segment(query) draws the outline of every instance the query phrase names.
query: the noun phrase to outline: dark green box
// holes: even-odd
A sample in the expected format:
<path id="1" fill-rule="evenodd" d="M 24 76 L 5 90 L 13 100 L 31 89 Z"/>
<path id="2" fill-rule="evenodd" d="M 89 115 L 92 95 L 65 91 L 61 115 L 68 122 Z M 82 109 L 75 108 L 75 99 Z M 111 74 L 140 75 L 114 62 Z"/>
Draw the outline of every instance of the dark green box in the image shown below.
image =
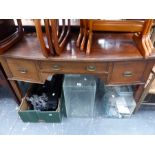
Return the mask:
<path id="1" fill-rule="evenodd" d="M 20 106 L 19 109 L 18 113 L 20 117 L 23 121 L 24 122 L 43 122 L 52 123 L 61 122 L 62 118 L 62 117 L 61 110 L 62 112 L 61 103 L 61 99 L 59 99 L 58 109 L 57 107 L 56 111 L 44 111 L 30 110 L 30 106 L 27 102 L 25 98 L 26 97 L 24 97 Z"/>

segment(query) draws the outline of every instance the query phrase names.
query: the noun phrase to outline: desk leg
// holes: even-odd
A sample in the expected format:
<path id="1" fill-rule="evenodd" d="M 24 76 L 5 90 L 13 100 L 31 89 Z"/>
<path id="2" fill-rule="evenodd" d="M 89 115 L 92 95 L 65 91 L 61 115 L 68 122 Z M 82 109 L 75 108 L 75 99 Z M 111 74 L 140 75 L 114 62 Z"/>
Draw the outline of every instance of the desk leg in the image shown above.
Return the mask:
<path id="1" fill-rule="evenodd" d="M 22 92 L 17 82 L 18 81 L 10 80 L 9 81 L 10 83 L 14 92 L 18 99 L 18 103 L 17 101 L 18 104 L 19 106 L 22 100 Z"/>
<path id="2" fill-rule="evenodd" d="M 8 84 L 11 85 L 12 92 L 13 92 L 16 97 L 18 105 L 21 103 L 22 97 L 22 92 L 17 82 L 17 81 L 12 80 L 8 80 Z M 8 66 L 5 59 L 0 58 L 0 62 L 4 71 L 5 75 L 6 75 L 6 79 L 9 79 L 7 78 L 12 76 Z"/>
<path id="3" fill-rule="evenodd" d="M 3 79 L 1 85 L 2 85 L 8 88 L 10 92 L 14 98 L 17 103 L 20 104 L 20 101 L 18 97 L 17 96 L 17 95 L 14 90 L 9 80 L 7 80 L 7 76 L 6 78 L 5 74 L 1 74 L 1 78 Z M 2 73 L 3 73 L 1 69 L 0 71 Z"/>
<path id="4" fill-rule="evenodd" d="M 141 105 L 139 101 L 142 94 L 144 90 L 144 85 L 139 85 L 134 95 L 135 100 L 137 104 L 136 107 L 135 112 L 137 112 L 139 110 L 140 106 Z"/>

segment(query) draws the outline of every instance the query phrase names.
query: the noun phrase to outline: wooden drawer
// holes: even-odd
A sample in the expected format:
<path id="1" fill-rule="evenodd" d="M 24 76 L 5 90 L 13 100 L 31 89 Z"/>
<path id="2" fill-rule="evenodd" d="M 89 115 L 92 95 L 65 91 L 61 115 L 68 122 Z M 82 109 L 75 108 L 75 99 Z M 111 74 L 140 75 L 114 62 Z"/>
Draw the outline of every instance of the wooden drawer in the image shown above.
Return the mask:
<path id="1" fill-rule="evenodd" d="M 74 73 L 78 74 L 78 73 L 80 74 L 85 73 L 89 73 L 87 74 L 92 73 L 90 74 L 96 73 L 100 73 L 107 74 L 108 66 L 106 63 L 97 63 L 99 62 L 95 63 L 96 62 L 92 63 L 88 63 L 90 62 L 85 63 L 77 62 L 40 62 L 40 68 L 42 72 L 46 72 L 59 73 L 68 73 L 73 74 L 71 73 L 75 74 Z"/>
<path id="2" fill-rule="evenodd" d="M 128 84 L 141 83 L 145 82 L 143 80 L 143 74 L 145 70 L 146 64 L 147 63 L 141 62 L 121 62 L 119 63 L 115 63 L 113 67 L 112 74 L 111 72 L 111 77 L 109 83 L 112 84 Z"/>
<path id="3" fill-rule="evenodd" d="M 13 77 L 11 77 L 11 78 L 22 80 L 35 81 L 33 82 L 39 81 L 39 77 L 37 72 L 37 68 L 36 67 L 35 62 L 27 60 L 23 60 L 19 59 L 21 60 L 15 59 L 7 59 L 7 63 L 11 72 Z"/>

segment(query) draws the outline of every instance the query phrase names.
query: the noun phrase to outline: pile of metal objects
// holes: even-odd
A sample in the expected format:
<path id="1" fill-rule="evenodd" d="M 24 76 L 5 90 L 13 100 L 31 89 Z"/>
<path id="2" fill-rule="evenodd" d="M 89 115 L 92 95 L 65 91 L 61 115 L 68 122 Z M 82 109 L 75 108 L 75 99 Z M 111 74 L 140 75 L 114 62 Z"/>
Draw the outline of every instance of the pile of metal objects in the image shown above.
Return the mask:
<path id="1" fill-rule="evenodd" d="M 63 76 L 64 75 L 54 75 L 50 81 L 46 81 L 44 85 L 40 84 L 34 84 L 31 89 L 28 96 L 26 98 L 27 102 L 32 105 L 32 109 L 36 110 L 45 111 L 55 111 L 57 109 L 58 105 L 58 101 L 61 95 L 62 86 Z"/>

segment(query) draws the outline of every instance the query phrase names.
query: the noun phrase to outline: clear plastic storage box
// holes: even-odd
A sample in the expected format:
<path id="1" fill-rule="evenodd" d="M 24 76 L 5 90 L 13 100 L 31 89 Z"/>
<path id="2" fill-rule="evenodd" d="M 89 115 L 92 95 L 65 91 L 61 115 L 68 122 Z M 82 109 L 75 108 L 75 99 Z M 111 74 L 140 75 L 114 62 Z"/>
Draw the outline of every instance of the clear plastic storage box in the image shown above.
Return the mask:
<path id="1" fill-rule="evenodd" d="M 93 117 L 94 105 L 95 101 L 96 87 L 96 79 L 94 76 L 82 75 L 65 75 L 63 86 L 64 96 L 65 103 L 66 109 L 66 113 L 68 117 Z"/>
<path id="2" fill-rule="evenodd" d="M 133 113 L 136 106 L 136 103 L 133 96 L 133 92 L 131 87 L 127 86 L 118 86 L 116 87 L 106 87 L 106 90 L 103 99 L 103 109 L 105 116 L 114 118 L 118 118 L 131 117 L 131 116 Z"/>
<path id="3" fill-rule="evenodd" d="M 122 97 L 127 96 L 132 96 L 133 94 L 133 92 L 131 86 L 114 86 L 114 88 L 119 96 L 124 96 Z"/>

